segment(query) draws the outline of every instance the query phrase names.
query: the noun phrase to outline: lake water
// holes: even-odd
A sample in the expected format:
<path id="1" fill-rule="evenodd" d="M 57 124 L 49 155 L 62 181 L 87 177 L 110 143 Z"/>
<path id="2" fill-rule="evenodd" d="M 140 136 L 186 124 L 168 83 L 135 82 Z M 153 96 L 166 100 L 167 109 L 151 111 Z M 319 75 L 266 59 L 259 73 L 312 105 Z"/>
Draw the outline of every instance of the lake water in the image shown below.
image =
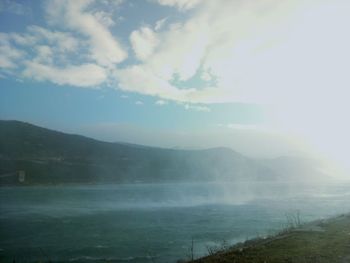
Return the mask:
<path id="1" fill-rule="evenodd" d="M 152 184 L 108 185 L 9 187 L 0 187 L 0 262 L 27 262 L 48 260 L 66 262 L 175 262 L 179 259 L 188 259 L 193 238 L 195 257 L 206 255 L 208 247 L 220 246 L 223 241 L 232 244 L 249 238 L 271 234 L 286 226 L 286 214 L 299 212 L 303 222 L 326 217 L 350 211 L 350 183 L 337 184 L 261 183 L 206 183 L 200 184 L 191 183 L 177 184 Z"/>

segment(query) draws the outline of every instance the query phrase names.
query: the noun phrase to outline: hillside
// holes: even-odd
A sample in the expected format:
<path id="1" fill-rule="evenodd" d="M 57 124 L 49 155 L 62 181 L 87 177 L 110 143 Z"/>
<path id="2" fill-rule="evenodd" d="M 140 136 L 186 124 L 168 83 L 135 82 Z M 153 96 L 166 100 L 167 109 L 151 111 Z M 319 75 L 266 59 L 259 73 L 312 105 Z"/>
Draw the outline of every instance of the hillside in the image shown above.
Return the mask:
<path id="1" fill-rule="evenodd" d="M 218 148 L 203 150 L 178 150 L 157 148 L 126 144 L 104 142 L 78 135 L 67 134 L 43 128 L 30 124 L 17 121 L 0 121 L 0 175 L 4 175 L 21 170 L 25 171 L 25 184 L 89 183 L 110 182 L 122 183 L 139 182 L 172 182 L 177 181 L 250 180 L 274 180 L 277 175 L 273 170 L 228 148 Z M 18 184 L 18 178 L 14 176 L 1 176 L 0 180 L 1 184 Z"/>

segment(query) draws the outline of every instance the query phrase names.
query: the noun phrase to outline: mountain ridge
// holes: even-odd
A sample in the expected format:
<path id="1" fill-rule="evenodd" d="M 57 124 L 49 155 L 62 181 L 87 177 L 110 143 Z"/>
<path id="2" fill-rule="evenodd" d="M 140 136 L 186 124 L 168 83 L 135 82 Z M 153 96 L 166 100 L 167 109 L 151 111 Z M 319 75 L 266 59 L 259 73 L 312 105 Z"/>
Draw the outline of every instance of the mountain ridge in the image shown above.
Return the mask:
<path id="1" fill-rule="evenodd" d="M 215 181 L 277 180 L 280 176 L 271 166 L 247 157 L 229 148 L 221 147 L 199 150 L 171 149 L 114 142 L 105 142 L 80 135 L 66 133 L 45 128 L 24 122 L 12 120 L 0 120 L 0 175 L 10 173 L 14 171 L 25 171 L 26 179 L 22 184 L 101 183 L 124 183 L 145 182 L 149 183 L 170 182 Z M 20 184 L 16 177 L 0 177 L 0 185 L 13 185 Z"/>

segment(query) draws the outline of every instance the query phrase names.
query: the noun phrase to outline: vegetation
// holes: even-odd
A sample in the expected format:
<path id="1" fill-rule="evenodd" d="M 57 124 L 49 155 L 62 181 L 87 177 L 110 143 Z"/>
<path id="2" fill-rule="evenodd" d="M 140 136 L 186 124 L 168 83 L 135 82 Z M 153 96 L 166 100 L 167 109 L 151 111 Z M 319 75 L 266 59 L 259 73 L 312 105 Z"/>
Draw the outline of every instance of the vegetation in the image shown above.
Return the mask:
<path id="1" fill-rule="evenodd" d="M 235 246 L 211 253 L 207 256 L 190 262 L 203 263 L 270 263 L 293 263 L 291 262 L 300 263 L 341 263 L 350 262 L 350 215 L 344 215 L 328 220 L 321 220 L 306 224 L 295 225 L 295 223 L 300 223 L 298 214 L 292 217 L 293 225 L 274 236 L 266 238 L 259 238 L 235 245 Z"/>
<path id="2" fill-rule="evenodd" d="M 0 121 L 0 175 L 23 169 L 27 173 L 25 184 L 56 184 L 67 183 L 130 182 L 162 182 L 185 181 L 208 181 L 220 178 L 222 180 L 262 180 L 275 179 L 275 174 L 271 169 L 254 160 L 245 157 L 227 148 L 219 148 L 204 150 L 183 150 L 165 149 L 118 143 L 108 143 L 77 135 L 72 135 L 50 130 L 25 123 L 16 121 Z M 10 177 L 0 178 L 0 184 L 18 184 L 17 180 Z"/>

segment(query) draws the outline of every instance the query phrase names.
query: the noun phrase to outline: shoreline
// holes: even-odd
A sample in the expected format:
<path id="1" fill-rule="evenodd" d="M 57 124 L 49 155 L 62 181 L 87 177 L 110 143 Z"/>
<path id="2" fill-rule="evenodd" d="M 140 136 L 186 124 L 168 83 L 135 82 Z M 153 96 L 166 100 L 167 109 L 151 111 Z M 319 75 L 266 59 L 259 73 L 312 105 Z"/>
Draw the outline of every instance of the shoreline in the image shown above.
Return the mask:
<path id="1" fill-rule="evenodd" d="M 343 263 L 350 262 L 350 213 L 322 220 L 318 220 L 303 224 L 297 225 L 292 225 L 276 234 L 265 238 L 257 238 L 245 241 L 246 242 L 236 244 L 228 248 L 218 251 L 212 251 L 208 250 L 209 255 L 196 259 L 188 261 L 177 261 L 180 262 L 209 263 L 216 263 L 220 262 L 225 263 L 231 262 L 242 263 L 254 263 L 258 262 L 275 263 L 287 262 L 310 263 Z"/>

